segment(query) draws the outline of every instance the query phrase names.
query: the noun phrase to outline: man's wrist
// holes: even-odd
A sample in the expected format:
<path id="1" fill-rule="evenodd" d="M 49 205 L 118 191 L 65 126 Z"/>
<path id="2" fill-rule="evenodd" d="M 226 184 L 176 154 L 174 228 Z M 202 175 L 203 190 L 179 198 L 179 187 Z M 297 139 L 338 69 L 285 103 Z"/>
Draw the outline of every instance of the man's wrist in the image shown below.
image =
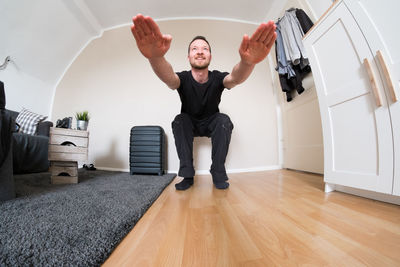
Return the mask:
<path id="1" fill-rule="evenodd" d="M 162 57 L 156 57 L 148 58 L 149 62 L 152 66 L 159 66 L 165 64 L 166 60 L 164 57 L 165 56 L 160 56 Z"/>
<path id="2" fill-rule="evenodd" d="M 241 65 L 245 67 L 252 68 L 256 65 L 255 63 L 247 61 L 242 58 L 240 62 Z"/>
<path id="3" fill-rule="evenodd" d="M 151 57 L 147 59 L 151 62 L 159 62 L 165 60 L 164 57 L 165 56 L 157 57 L 159 56 L 155 57 Z"/>

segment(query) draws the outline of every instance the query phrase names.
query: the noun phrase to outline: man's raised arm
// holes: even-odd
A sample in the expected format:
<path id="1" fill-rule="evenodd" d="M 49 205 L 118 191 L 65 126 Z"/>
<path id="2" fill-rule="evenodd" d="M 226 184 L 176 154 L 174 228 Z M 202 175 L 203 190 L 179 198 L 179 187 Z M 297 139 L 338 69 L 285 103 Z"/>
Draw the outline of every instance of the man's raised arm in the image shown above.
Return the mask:
<path id="1" fill-rule="evenodd" d="M 179 78 L 168 61 L 164 57 L 167 51 L 169 50 L 172 38 L 170 35 L 162 35 L 158 26 L 151 17 L 145 17 L 139 13 L 137 16 L 133 17 L 133 25 L 131 26 L 131 30 L 140 51 L 149 61 L 156 75 L 171 89 L 177 89 L 180 84 Z"/>
<path id="2" fill-rule="evenodd" d="M 244 82 L 249 76 L 257 63 L 261 62 L 269 53 L 273 44 L 274 44 L 276 37 L 275 31 L 276 27 L 273 21 L 269 21 L 268 23 L 262 23 L 256 30 L 250 38 L 248 35 L 244 35 L 242 42 L 239 49 L 239 53 L 241 58 L 240 62 L 236 65 L 234 67 L 231 73 L 224 78 L 223 83 L 226 88 L 232 88 L 237 85 Z"/>

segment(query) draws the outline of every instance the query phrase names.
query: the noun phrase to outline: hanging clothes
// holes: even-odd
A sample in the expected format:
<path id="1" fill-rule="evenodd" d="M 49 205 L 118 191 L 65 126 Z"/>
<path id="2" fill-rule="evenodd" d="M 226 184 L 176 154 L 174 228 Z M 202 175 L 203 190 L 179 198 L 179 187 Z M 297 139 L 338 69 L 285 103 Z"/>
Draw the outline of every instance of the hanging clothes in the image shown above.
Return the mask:
<path id="1" fill-rule="evenodd" d="M 276 26 L 277 38 L 275 42 L 275 47 L 277 63 L 276 69 L 278 72 L 282 91 L 286 93 L 286 98 L 289 103 L 292 99 L 291 91 L 296 90 L 299 95 L 305 91 L 302 85 L 302 80 L 311 70 L 305 49 L 302 42 L 302 38 L 304 35 L 313 25 L 312 21 L 302 9 L 291 8 L 287 10 L 282 18 L 278 19 Z"/>
<path id="2" fill-rule="evenodd" d="M 280 28 L 280 23 L 276 24 L 276 31 L 277 35 L 275 49 L 277 60 L 277 67 L 276 69 L 280 75 L 282 75 L 287 74 L 289 78 L 296 76 L 291 64 L 286 60 L 286 55 L 284 47 Z"/>
<path id="3" fill-rule="evenodd" d="M 301 64 L 301 68 L 305 66 L 309 63 L 303 43 L 302 38 L 304 34 L 300 24 L 296 16 L 296 9 L 288 9 L 283 17 L 280 22 L 281 28 L 282 37 L 284 45 L 285 52 L 287 60 L 288 61 L 292 62 L 293 65 Z"/>
<path id="4" fill-rule="evenodd" d="M 300 24 L 304 34 L 306 34 L 311 28 L 314 24 L 313 23 L 306 13 L 301 9 L 296 9 L 296 16 Z"/>

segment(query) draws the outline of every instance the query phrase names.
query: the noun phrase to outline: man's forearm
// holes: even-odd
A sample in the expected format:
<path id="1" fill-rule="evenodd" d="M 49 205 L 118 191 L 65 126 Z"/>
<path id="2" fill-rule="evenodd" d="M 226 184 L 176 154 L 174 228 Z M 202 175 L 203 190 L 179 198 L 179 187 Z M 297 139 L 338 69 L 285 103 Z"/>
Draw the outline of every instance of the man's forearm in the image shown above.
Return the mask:
<path id="1" fill-rule="evenodd" d="M 231 73 L 229 78 L 224 84 L 227 88 L 231 88 L 237 85 L 242 83 L 249 77 L 255 66 L 255 64 L 251 64 L 247 63 L 242 60 L 237 64 L 235 65 Z"/>
<path id="2" fill-rule="evenodd" d="M 173 89 L 177 89 L 179 86 L 179 79 L 173 69 L 170 63 L 163 57 L 158 57 L 156 58 L 150 58 L 149 61 L 155 74 L 160 78 L 160 80 L 164 82 L 169 88 Z"/>

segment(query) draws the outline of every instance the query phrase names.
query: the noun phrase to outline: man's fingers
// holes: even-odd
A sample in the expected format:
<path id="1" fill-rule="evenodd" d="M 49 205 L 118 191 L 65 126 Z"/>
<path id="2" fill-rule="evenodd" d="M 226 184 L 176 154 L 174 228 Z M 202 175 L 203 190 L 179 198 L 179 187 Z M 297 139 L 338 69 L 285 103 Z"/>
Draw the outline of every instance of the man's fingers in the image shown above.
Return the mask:
<path id="1" fill-rule="evenodd" d="M 273 32 L 270 36 L 269 40 L 265 43 L 268 47 L 270 44 L 274 44 L 277 36 L 276 32 Z"/>
<path id="2" fill-rule="evenodd" d="M 168 34 L 162 36 L 164 40 L 165 40 L 167 44 L 170 44 L 172 40 L 172 36 Z"/>
<path id="3" fill-rule="evenodd" d="M 140 27 L 144 34 L 145 35 L 150 35 L 151 33 L 151 31 L 149 27 L 146 22 L 145 18 L 142 16 L 141 16 L 138 21 Z"/>
<path id="4" fill-rule="evenodd" d="M 256 30 L 252 35 L 250 39 L 252 41 L 259 41 L 260 38 L 264 29 L 265 25 L 265 23 L 262 23 Z"/>
<path id="5" fill-rule="evenodd" d="M 135 25 L 134 24 L 131 28 L 131 30 L 136 40 L 139 41 L 143 39 L 144 37 L 144 33 Z"/>
<path id="6" fill-rule="evenodd" d="M 134 17 L 133 18 L 133 22 L 136 28 L 139 29 L 141 28 L 140 24 L 140 20 L 143 20 L 144 19 L 143 15 L 139 14 Z"/>
<path id="7" fill-rule="evenodd" d="M 260 25 L 252 36 L 250 40 L 256 42 L 268 43 L 272 34 L 275 30 L 276 27 L 273 21 L 269 21 L 268 23 L 263 23 Z"/>
<path id="8" fill-rule="evenodd" d="M 258 41 L 261 42 L 263 42 L 265 44 L 269 43 L 269 41 L 273 35 L 273 34 L 275 31 L 276 27 L 273 21 L 269 21 L 265 26 L 263 29 L 263 31 Z"/>
<path id="9" fill-rule="evenodd" d="M 132 33 L 135 33 L 134 36 L 140 38 L 138 39 L 142 39 L 148 36 L 151 36 L 159 40 L 164 38 L 164 37 L 160 31 L 159 27 L 156 23 L 152 18 L 148 16 L 144 17 L 143 15 L 139 14 L 133 18 L 134 27 L 132 29 Z"/>
<path id="10" fill-rule="evenodd" d="M 267 44 L 266 44 L 268 52 L 268 54 L 271 48 L 275 42 L 277 34 L 274 32 L 271 37 L 271 38 Z"/>
<path id="11" fill-rule="evenodd" d="M 243 37 L 243 39 L 240 46 L 239 50 L 242 52 L 246 51 L 248 47 L 249 43 L 249 38 L 247 34 L 246 33 Z"/>
<path id="12" fill-rule="evenodd" d="M 271 26 L 271 28 L 267 33 L 265 38 L 263 42 L 266 46 L 267 45 L 271 42 L 272 39 L 274 41 L 276 37 L 276 33 L 275 32 L 276 27 L 274 24 L 272 28 Z"/>
<path id="13" fill-rule="evenodd" d="M 140 24 L 141 17 L 144 17 L 140 14 L 139 14 L 133 18 L 133 22 L 134 24 L 131 28 L 132 32 L 137 40 L 139 40 L 143 38 L 144 36 L 144 32 Z M 136 38 L 137 37 L 139 38 Z"/>
<path id="14" fill-rule="evenodd" d="M 140 37 L 137 32 L 135 25 L 132 25 L 131 27 L 131 31 L 133 35 L 137 42 L 138 41 L 140 40 Z"/>
<path id="15" fill-rule="evenodd" d="M 140 37 L 145 37 L 143 36 L 147 35 L 151 34 L 150 28 L 146 24 L 144 16 L 140 14 L 139 14 L 133 18 L 133 22 L 135 26 L 136 30 Z"/>
<path id="16" fill-rule="evenodd" d="M 159 38 L 162 38 L 162 34 L 158 26 L 155 22 L 151 17 L 145 17 L 145 22 L 147 26 L 154 35 Z"/>

